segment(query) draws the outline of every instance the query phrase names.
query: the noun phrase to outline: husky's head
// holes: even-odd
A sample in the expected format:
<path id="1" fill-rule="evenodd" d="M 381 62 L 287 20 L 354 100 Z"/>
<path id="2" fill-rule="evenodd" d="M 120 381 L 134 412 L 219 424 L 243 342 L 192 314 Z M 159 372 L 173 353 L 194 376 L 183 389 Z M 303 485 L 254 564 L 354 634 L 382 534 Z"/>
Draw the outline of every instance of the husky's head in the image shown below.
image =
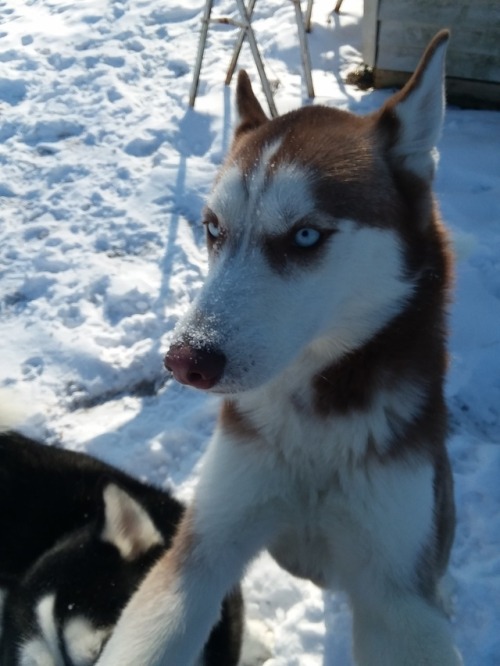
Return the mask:
<path id="1" fill-rule="evenodd" d="M 309 106 L 269 121 L 257 100 L 245 71 L 238 76 L 237 99 L 239 118 L 229 156 L 220 172 L 206 206 L 204 219 L 209 253 L 209 275 L 196 301 L 180 324 L 164 362 L 180 382 L 219 393 L 238 393 L 258 387 L 305 361 L 322 366 L 365 344 L 411 301 L 420 274 L 428 268 L 436 228 L 431 189 L 436 157 L 435 146 L 440 132 L 443 114 L 444 60 L 449 33 L 444 30 L 433 39 L 411 80 L 374 114 L 364 117 L 327 107 Z"/>

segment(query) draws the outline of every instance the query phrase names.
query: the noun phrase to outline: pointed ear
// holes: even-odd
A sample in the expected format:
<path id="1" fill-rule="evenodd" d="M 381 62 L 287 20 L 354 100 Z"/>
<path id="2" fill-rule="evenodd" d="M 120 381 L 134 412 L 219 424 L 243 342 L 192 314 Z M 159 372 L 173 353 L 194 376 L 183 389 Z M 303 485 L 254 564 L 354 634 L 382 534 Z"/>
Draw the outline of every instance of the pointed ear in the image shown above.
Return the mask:
<path id="1" fill-rule="evenodd" d="M 382 108 L 378 125 L 396 125 L 395 136 L 391 141 L 390 148 L 391 157 L 396 164 L 414 173 L 429 182 L 432 180 L 437 160 L 436 144 L 441 132 L 445 101 L 444 91 L 446 50 L 449 38 L 449 31 L 443 29 L 433 39 L 428 46 L 415 72 L 405 86 L 388 100 Z"/>
<path id="2" fill-rule="evenodd" d="M 101 535 L 102 540 L 115 546 L 125 560 L 132 561 L 156 545 L 163 545 L 163 539 L 145 509 L 135 500 L 123 490 L 113 484 L 108 484 L 103 491 L 104 503 L 104 523 Z"/>
<path id="3" fill-rule="evenodd" d="M 269 121 L 253 91 L 249 77 L 245 70 L 240 70 L 238 76 L 236 95 L 236 104 L 239 121 L 235 131 L 235 137 L 236 137 Z"/>

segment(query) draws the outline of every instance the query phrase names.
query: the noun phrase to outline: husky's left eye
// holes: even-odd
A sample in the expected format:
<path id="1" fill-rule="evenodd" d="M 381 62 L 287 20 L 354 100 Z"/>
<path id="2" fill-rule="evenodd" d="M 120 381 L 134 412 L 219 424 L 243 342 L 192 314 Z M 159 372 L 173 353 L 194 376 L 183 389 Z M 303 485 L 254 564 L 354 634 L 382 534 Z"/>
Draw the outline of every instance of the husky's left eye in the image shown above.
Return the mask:
<path id="1" fill-rule="evenodd" d="M 295 245 L 302 248 L 309 248 L 314 246 L 318 244 L 322 237 L 321 233 L 317 230 L 312 228 L 300 228 L 295 234 L 293 240 Z"/>
<path id="2" fill-rule="evenodd" d="M 218 222 L 213 221 L 209 221 L 206 225 L 209 234 L 213 239 L 217 239 L 219 237 L 220 233 L 220 228 Z"/>
<path id="3" fill-rule="evenodd" d="M 206 209 L 205 214 L 205 218 L 203 222 L 207 230 L 208 236 L 211 241 L 216 241 L 220 237 L 222 233 L 218 218 L 216 214 L 212 211 L 210 209 Z"/>

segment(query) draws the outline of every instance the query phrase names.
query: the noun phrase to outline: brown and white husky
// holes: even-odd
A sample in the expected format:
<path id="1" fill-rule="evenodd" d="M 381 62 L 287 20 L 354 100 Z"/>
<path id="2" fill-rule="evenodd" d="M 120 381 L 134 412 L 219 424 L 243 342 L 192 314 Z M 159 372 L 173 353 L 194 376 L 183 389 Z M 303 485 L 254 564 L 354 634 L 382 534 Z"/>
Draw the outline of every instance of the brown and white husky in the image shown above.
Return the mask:
<path id="1" fill-rule="evenodd" d="M 269 121 L 258 102 L 245 72 L 240 73 L 237 90 L 239 120 L 231 149 L 206 205 L 205 222 L 211 267 L 203 289 L 178 328 L 164 363 L 178 381 L 223 396 L 218 426 L 207 452 L 195 496 L 176 536 L 173 547 L 152 570 L 124 612 L 98 666 L 191 666 L 216 619 L 225 593 L 241 578 L 249 561 L 266 548 L 282 567 L 327 589 L 342 589 L 348 593 L 353 613 L 353 652 L 359 666 L 455 666 L 461 662 L 439 601 L 438 582 L 446 568 L 454 531 L 454 504 L 450 467 L 445 447 L 446 411 L 442 388 L 445 371 L 446 305 L 451 271 L 449 250 L 431 189 L 444 104 L 444 62 L 449 33 L 443 30 L 432 41 L 410 81 L 375 113 L 363 118 L 332 108 L 309 106 Z"/>

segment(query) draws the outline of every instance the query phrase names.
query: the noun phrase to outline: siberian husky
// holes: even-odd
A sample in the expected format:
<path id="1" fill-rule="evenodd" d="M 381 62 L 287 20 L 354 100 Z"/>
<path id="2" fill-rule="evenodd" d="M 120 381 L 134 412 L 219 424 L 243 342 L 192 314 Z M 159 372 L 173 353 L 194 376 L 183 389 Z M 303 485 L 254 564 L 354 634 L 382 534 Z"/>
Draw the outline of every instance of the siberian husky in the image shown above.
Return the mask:
<path id="1" fill-rule="evenodd" d="M 210 268 L 205 285 L 178 328 L 164 363 L 179 382 L 223 396 L 218 426 L 207 451 L 193 503 L 185 515 L 170 551 L 156 564 L 126 608 L 99 661 L 99 666 L 190 666 L 217 617 L 219 602 L 260 550 L 267 548 L 282 567 L 327 589 L 345 589 L 353 611 L 353 657 L 360 666 L 455 666 L 461 663 L 438 595 L 438 582 L 446 568 L 454 532 L 454 504 L 450 466 L 445 448 L 446 416 L 443 388 L 445 368 L 446 308 L 451 270 L 450 252 L 431 189 L 444 107 L 444 62 L 449 33 L 443 30 L 434 37 L 410 81 L 375 113 L 363 118 L 332 108 L 309 106 L 269 121 L 258 102 L 245 72 L 240 72 L 237 89 L 238 123 L 229 155 L 218 176 L 204 212 Z"/>
<path id="2" fill-rule="evenodd" d="M 183 512 L 183 506 L 167 492 L 139 482 L 113 467 L 86 455 L 46 446 L 16 433 L 0 432 L 0 596 L 3 600 L 3 634 L 0 630 L 0 665 L 5 666 L 90 666 L 95 663 L 123 608 L 151 567 L 171 544 L 172 538 Z M 212 632 L 197 664 L 201 666 L 237 666 L 242 636 L 242 596 L 237 587 L 223 602 L 221 619 Z"/>

